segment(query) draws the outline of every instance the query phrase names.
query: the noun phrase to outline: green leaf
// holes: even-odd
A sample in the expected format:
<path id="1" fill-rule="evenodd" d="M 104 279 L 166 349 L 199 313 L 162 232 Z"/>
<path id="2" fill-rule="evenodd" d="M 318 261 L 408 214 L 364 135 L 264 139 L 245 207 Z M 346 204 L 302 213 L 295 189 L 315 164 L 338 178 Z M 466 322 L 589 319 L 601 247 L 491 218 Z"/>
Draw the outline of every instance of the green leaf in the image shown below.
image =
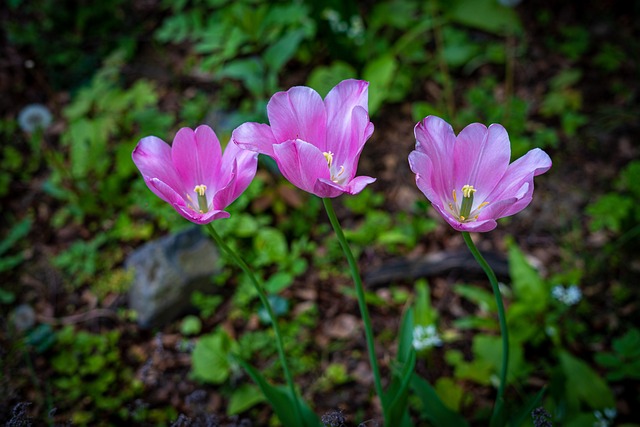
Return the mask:
<path id="1" fill-rule="evenodd" d="M 465 396 L 465 392 L 464 388 L 457 384 L 452 378 L 447 377 L 443 377 L 436 380 L 435 389 L 438 395 L 446 406 L 453 411 L 459 411 Z"/>
<path id="2" fill-rule="evenodd" d="M 409 353 L 409 357 L 400 370 L 394 370 L 392 383 L 384 394 L 382 401 L 386 418 L 385 425 L 391 425 L 398 420 L 402 420 L 408 416 L 407 411 L 408 390 L 411 382 L 411 377 L 414 372 L 416 359 L 416 352 L 412 349 Z"/>
<path id="3" fill-rule="evenodd" d="M 296 52 L 299 45 L 305 36 L 305 32 L 302 28 L 298 30 L 286 33 L 285 35 L 266 49 L 263 55 L 264 60 L 268 68 L 272 71 L 279 72 L 284 65 L 291 59 Z"/>
<path id="4" fill-rule="evenodd" d="M 430 297 L 429 289 L 425 280 L 420 280 L 415 283 L 415 291 L 416 293 L 414 305 L 414 326 L 417 325 L 427 326 L 435 324 L 437 319 L 437 311 L 432 307 Z"/>
<path id="5" fill-rule="evenodd" d="M 405 313 L 402 320 L 399 332 L 397 359 L 398 363 L 404 364 L 408 361 L 413 350 L 412 343 L 413 339 L 414 317 L 413 308 L 409 307 Z"/>
<path id="6" fill-rule="evenodd" d="M 436 427 L 447 427 L 451 426 L 464 427 L 469 425 L 460 414 L 449 409 L 442 401 L 432 386 L 425 380 L 415 373 L 411 376 L 411 386 L 415 393 L 422 403 L 422 415 L 432 424 Z"/>
<path id="7" fill-rule="evenodd" d="M 579 401 L 586 403 L 593 409 L 599 409 L 613 407 L 615 406 L 615 400 L 612 392 L 609 388 L 604 380 L 586 363 L 574 357 L 566 351 L 561 351 L 559 357 L 561 366 L 566 378 L 566 382 L 565 389 L 570 401 L 576 408 L 579 407 Z"/>
<path id="8" fill-rule="evenodd" d="M 0 243 L 0 255 L 4 254 L 7 251 L 18 241 L 24 237 L 28 234 L 31 228 L 32 222 L 29 218 L 25 218 L 17 224 L 12 226 L 7 235 Z"/>
<path id="9" fill-rule="evenodd" d="M 307 81 L 307 86 L 308 86 L 314 89 L 323 97 L 336 85 L 345 79 L 354 78 L 357 74 L 356 70 L 349 64 L 339 61 L 335 61 L 329 66 L 319 66 L 314 68 Z"/>
<path id="10" fill-rule="evenodd" d="M 200 333 L 202 328 L 202 324 L 201 319 L 193 315 L 189 315 L 184 317 L 180 325 L 180 330 L 181 334 L 187 336 L 196 335 Z"/>
<path id="11" fill-rule="evenodd" d="M 453 289 L 456 293 L 472 302 L 476 305 L 483 311 L 491 313 L 497 313 L 497 308 L 496 301 L 493 293 L 476 286 L 464 284 L 456 284 Z"/>
<path id="12" fill-rule="evenodd" d="M 217 74 L 217 78 L 230 78 L 240 80 L 255 98 L 262 98 L 265 94 L 265 87 L 264 74 L 265 76 L 264 64 L 261 59 L 253 57 L 254 58 L 240 59 L 234 60 L 225 65 Z"/>
<path id="13" fill-rule="evenodd" d="M 258 403 L 265 401 L 265 396 L 260 392 L 258 388 L 249 384 L 243 384 L 234 390 L 230 397 L 228 406 L 227 407 L 227 414 L 232 415 L 239 414 L 247 410 Z"/>
<path id="14" fill-rule="evenodd" d="M 290 286 L 293 282 L 293 276 L 286 272 L 279 271 L 272 275 L 265 283 L 265 288 L 268 293 L 272 294 L 276 294 Z"/>
<path id="15" fill-rule="evenodd" d="M 321 424 L 317 417 L 304 401 L 296 396 L 291 396 L 289 389 L 282 386 L 274 386 L 268 383 L 266 380 L 257 370 L 241 359 L 237 359 L 238 362 L 259 387 L 283 425 L 289 427 L 319 427 Z M 302 411 L 302 420 L 298 419 L 294 410 L 295 400 L 296 398 Z"/>
<path id="16" fill-rule="evenodd" d="M 370 116 L 374 114 L 388 96 L 389 87 L 396 71 L 398 64 L 394 56 L 390 54 L 385 54 L 376 58 L 366 64 L 363 73 L 363 79 L 370 82 L 369 93 L 369 110 Z"/>
<path id="17" fill-rule="evenodd" d="M 224 331 L 219 330 L 211 334 L 201 337 L 196 344 L 192 356 L 192 376 L 196 379 L 201 381 L 215 384 L 219 384 L 225 381 L 229 376 L 231 369 L 230 361 L 231 339 Z"/>
<path id="18" fill-rule="evenodd" d="M 496 0 L 457 0 L 449 10 L 449 16 L 454 22 L 494 34 L 504 35 L 522 32 L 522 26 L 516 13 L 513 9 L 500 5 Z"/>
<path id="19" fill-rule="evenodd" d="M 255 264 L 259 265 L 263 265 L 271 263 L 276 263 L 280 261 L 284 261 L 287 257 L 288 253 L 288 247 L 286 239 L 283 233 L 277 229 L 269 227 L 261 228 L 254 240 L 254 248 L 258 254 Z"/>
<path id="20" fill-rule="evenodd" d="M 512 286 L 515 299 L 528 305 L 531 313 L 543 313 L 547 309 L 549 301 L 549 290 L 537 271 L 528 263 L 524 255 L 511 238 L 507 243 L 508 247 L 509 271 L 512 282 Z"/>

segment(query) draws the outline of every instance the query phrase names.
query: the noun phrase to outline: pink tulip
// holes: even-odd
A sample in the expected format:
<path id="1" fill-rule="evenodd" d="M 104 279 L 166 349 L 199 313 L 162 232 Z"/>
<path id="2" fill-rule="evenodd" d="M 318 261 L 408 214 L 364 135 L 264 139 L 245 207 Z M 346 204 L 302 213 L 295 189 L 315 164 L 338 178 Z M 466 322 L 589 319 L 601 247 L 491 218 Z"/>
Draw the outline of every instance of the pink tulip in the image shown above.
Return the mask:
<path id="1" fill-rule="evenodd" d="M 355 177 L 359 158 L 365 143 L 372 134 L 374 127 L 368 117 L 368 81 L 345 80 L 333 88 L 323 101 L 319 94 L 309 87 L 294 87 L 285 92 L 277 92 L 268 102 L 267 111 L 270 124 L 246 123 L 238 127 L 232 134 L 232 140 L 241 147 L 267 155 L 274 159 L 285 178 L 298 187 L 320 197 L 336 197 L 344 193 L 357 194 L 367 185 L 375 181 L 373 177 L 363 176 Z"/>
<path id="2" fill-rule="evenodd" d="M 133 161 L 141 172 L 147 185 L 158 197 L 172 205 L 177 212 L 189 221 L 199 224 L 206 224 L 216 219 L 227 218 L 231 215 L 223 210 L 230 204 L 248 187 L 255 175 L 257 167 L 257 154 L 240 148 L 234 144 L 229 144 L 223 154 L 219 140 L 214 132 L 210 127 L 203 125 L 194 130 L 185 127 L 178 131 L 171 147 L 158 137 L 151 136 L 141 139 L 132 154 Z"/>
<path id="3" fill-rule="evenodd" d="M 533 178 L 551 169 L 551 158 L 541 149 L 534 149 L 510 164 L 510 143 L 506 129 L 497 123 L 487 127 L 477 122 L 468 126 L 456 136 L 451 126 L 443 120 L 434 116 L 429 116 L 415 126 L 416 148 L 408 158 L 412 170 L 416 175 L 416 183 L 435 208 L 453 228 L 459 231 L 482 232 L 493 230 L 497 225 L 496 220 L 519 212 L 531 202 L 534 189 Z"/>

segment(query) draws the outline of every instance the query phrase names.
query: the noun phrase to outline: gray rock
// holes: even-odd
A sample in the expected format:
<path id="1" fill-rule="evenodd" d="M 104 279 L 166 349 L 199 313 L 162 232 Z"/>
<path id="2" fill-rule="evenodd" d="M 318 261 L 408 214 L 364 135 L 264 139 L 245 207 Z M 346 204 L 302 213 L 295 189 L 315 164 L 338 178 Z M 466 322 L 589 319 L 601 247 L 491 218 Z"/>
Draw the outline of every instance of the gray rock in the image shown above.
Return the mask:
<path id="1" fill-rule="evenodd" d="M 190 305 L 191 294 L 195 291 L 205 292 L 213 287 L 211 277 L 219 271 L 217 266 L 218 254 L 216 247 L 209 237 L 204 234 L 200 227 L 193 227 L 178 233 L 170 235 L 145 244 L 130 255 L 125 262 L 125 268 L 134 270 L 134 280 L 129 293 L 129 306 L 137 312 L 137 321 L 140 327 L 145 328 L 159 327 L 168 323 L 186 310 Z"/>

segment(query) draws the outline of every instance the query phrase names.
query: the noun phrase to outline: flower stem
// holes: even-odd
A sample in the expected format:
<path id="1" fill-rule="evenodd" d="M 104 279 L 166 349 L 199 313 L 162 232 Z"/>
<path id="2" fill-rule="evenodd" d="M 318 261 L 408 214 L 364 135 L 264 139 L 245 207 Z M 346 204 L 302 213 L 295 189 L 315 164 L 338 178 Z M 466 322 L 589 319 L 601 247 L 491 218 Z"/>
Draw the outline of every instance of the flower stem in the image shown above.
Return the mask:
<path id="1" fill-rule="evenodd" d="M 488 277 L 491 284 L 496 301 L 498 310 L 499 321 L 502 339 L 502 360 L 500 374 L 500 380 L 498 388 L 498 392 L 491 419 L 490 425 L 494 426 L 498 424 L 504 401 L 504 392 L 506 385 L 509 355 L 509 344 L 508 333 L 505 310 L 497 279 L 494 271 L 482 256 L 472 240 L 468 232 L 462 232 L 463 238 L 469 249 L 476 260 L 480 265 Z"/>
<path id="2" fill-rule="evenodd" d="M 292 397 L 295 402 L 294 406 L 298 419 L 302 421 L 302 412 L 293 379 L 287 364 L 284 349 L 282 338 L 276 317 L 273 311 L 271 304 L 268 299 L 265 290 L 244 260 L 228 246 L 217 232 L 211 223 L 206 225 L 209 232 L 217 244 L 225 253 L 229 258 L 239 266 L 250 279 L 254 286 L 263 305 L 267 312 L 276 337 L 276 345 L 280 360 Z"/>
<path id="3" fill-rule="evenodd" d="M 382 404 L 383 413 L 385 410 L 383 400 L 383 391 L 380 377 L 380 373 L 375 351 L 374 339 L 370 317 L 366 303 L 364 289 L 357 264 L 346 239 L 329 198 L 322 198 L 329 219 L 348 262 L 355 286 L 357 298 L 364 326 L 365 334 L 369 356 L 374 378 L 374 382 L 377 394 Z"/>

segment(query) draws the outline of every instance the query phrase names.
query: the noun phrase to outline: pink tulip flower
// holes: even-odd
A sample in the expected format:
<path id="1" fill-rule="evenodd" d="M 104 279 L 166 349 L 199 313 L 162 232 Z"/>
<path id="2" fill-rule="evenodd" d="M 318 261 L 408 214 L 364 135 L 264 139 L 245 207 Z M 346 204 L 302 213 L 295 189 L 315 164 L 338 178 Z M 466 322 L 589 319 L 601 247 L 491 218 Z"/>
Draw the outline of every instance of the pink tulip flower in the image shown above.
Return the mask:
<path id="1" fill-rule="evenodd" d="M 359 158 L 365 143 L 372 134 L 374 127 L 368 117 L 368 81 L 344 80 L 329 92 L 324 101 L 318 93 L 309 87 L 294 87 L 285 92 L 279 92 L 272 96 L 267 106 L 267 111 L 270 124 L 246 123 L 238 127 L 232 134 L 232 140 L 241 147 L 267 155 L 274 159 L 285 178 L 301 189 L 321 197 L 336 197 L 344 193 L 357 194 L 367 185 L 375 181 L 373 177 L 363 176 L 355 177 Z"/>
<path id="2" fill-rule="evenodd" d="M 470 124 L 456 136 L 451 126 L 443 120 L 434 116 L 429 116 L 415 126 L 416 148 L 409 156 L 410 169 L 416 174 L 416 184 L 436 209 L 453 228 L 459 231 L 482 232 L 493 230 L 497 225 L 497 219 L 515 214 L 530 204 L 534 189 L 533 178 L 551 169 L 551 158 L 543 151 L 536 148 L 510 164 L 510 142 L 505 128 L 497 123 L 487 127 L 479 123 Z"/>
<path id="3" fill-rule="evenodd" d="M 133 160 L 143 176 L 146 183 L 150 190 L 163 200 L 172 205 L 177 212 L 189 221 L 199 224 L 205 224 L 217 219 L 228 218 L 230 214 L 223 210 L 230 204 L 248 187 L 255 175 L 257 168 L 257 153 L 241 149 L 234 144 L 228 144 L 223 155 L 219 139 L 210 127 L 203 125 L 194 130 L 185 127 L 178 131 L 171 147 L 158 137 L 151 136 L 141 139 L 132 153 Z"/>

